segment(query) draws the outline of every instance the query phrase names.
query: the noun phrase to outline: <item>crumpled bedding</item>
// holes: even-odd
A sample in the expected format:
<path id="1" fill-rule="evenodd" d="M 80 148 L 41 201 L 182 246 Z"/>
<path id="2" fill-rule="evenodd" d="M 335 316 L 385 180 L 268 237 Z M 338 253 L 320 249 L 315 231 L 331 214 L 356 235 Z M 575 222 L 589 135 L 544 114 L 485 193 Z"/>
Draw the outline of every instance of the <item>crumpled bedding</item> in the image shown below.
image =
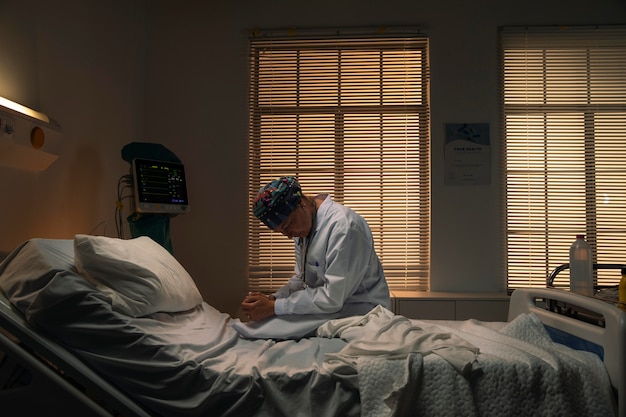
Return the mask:
<path id="1" fill-rule="evenodd" d="M 408 415 L 431 416 L 445 415 L 482 416 L 524 415 L 543 416 L 606 416 L 615 414 L 615 406 L 606 369 L 598 356 L 592 353 L 573 350 L 553 342 L 535 314 L 523 314 L 497 330 L 494 325 L 472 320 L 461 322 L 429 322 L 404 319 L 389 312 L 378 311 L 367 317 L 332 321 L 319 328 L 320 335 L 346 337 L 347 344 L 340 352 L 328 354 L 325 368 L 332 372 L 352 373 L 361 395 L 362 416 L 395 416 Z M 452 346 L 461 355 L 429 355 L 438 352 L 437 343 L 446 348 Z M 475 363 L 470 359 L 478 351 Z M 383 349 L 388 341 L 391 349 Z"/>
<path id="2" fill-rule="evenodd" d="M 471 415 L 519 415 L 521 410 L 535 410 L 533 416 L 604 416 L 615 415 L 616 411 L 608 375 L 605 366 L 596 354 L 574 350 L 553 342 L 538 317 L 533 314 L 521 314 L 498 332 L 475 320 L 463 322 L 454 333 L 472 343 L 479 343 L 481 353 L 478 359 L 483 375 L 475 380 L 472 389 L 472 394 L 475 410 Z"/>
<path id="3" fill-rule="evenodd" d="M 67 276 L 62 279 L 53 279 L 28 312 L 28 320 L 63 342 L 69 349 L 134 399 L 159 415 L 170 417 L 185 416 L 338 416 L 359 416 L 358 389 L 337 389 L 338 379 L 320 370 L 325 354 L 337 352 L 345 343 L 339 339 L 304 339 L 297 341 L 245 340 L 231 326 L 231 318 L 205 303 L 185 313 L 158 313 L 142 318 L 130 318 L 103 309 L 102 296 L 93 293 L 85 294 L 86 285 Z"/>
<path id="4" fill-rule="evenodd" d="M 332 360 L 350 363 L 363 356 L 372 357 L 376 356 L 393 359 L 404 358 L 411 353 L 419 353 L 424 356 L 431 353 L 438 355 L 447 361 L 459 372 L 465 375 L 470 371 L 476 359 L 479 349 L 460 337 L 449 332 L 444 332 L 433 326 L 426 325 L 418 326 L 405 317 L 393 313 L 389 310 L 381 306 L 377 306 L 365 315 L 332 320 L 320 326 L 317 331 L 317 335 L 321 337 L 340 337 L 349 343 L 337 354 L 327 356 L 327 363 Z"/>
<path id="5" fill-rule="evenodd" d="M 348 342 L 338 353 L 326 355 L 324 369 L 333 375 L 339 368 L 352 367 L 358 376 L 358 387 L 361 399 L 363 417 L 379 417 L 395 415 L 403 401 L 402 397 L 414 395 L 406 387 L 420 380 L 422 357 L 432 353 L 439 356 L 451 365 L 456 371 L 465 376 L 479 368 L 474 366 L 479 349 L 460 337 L 431 325 L 418 326 L 405 317 L 396 315 L 382 306 L 378 306 L 365 315 L 329 321 L 318 328 L 317 335 L 321 337 L 340 337 Z"/>
<path id="6" fill-rule="evenodd" d="M 233 318 L 204 303 L 186 312 L 170 313 L 155 313 L 145 317 L 131 317 L 114 310 L 110 298 L 77 273 L 73 263 L 73 246 L 71 240 L 36 239 L 25 243 L 0 264 L 0 288 L 31 324 L 45 334 L 60 342 L 102 376 L 148 410 L 164 417 L 193 416 L 359 416 L 360 410 L 358 390 L 348 385 L 343 386 L 339 378 L 321 371 L 325 354 L 339 351 L 345 344 L 343 340 L 314 338 L 279 342 L 268 340 L 245 340 L 232 328 Z"/>
<path id="7" fill-rule="evenodd" d="M 147 408 L 162 416 L 358 416 L 362 415 L 479 416 L 525 415 L 534 416 L 606 416 L 614 413 L 609 381 L 603 364 L 596 355 L 571 349 L 552 343 L 536 315 L 520 316 L 510 323 L 497 327 L 471 320 L 463 322 L 431 322 L 407 319 L 379 310 L 371 314 L 328 323 L 319 333 L 326 336 L 283 341 L 243 339 L 233 328 L 234 320 L 204 302 L 188 312 L 156 313 L 146 317 L 130 317 L 113 310 L 110 299 L 77 273 L 73 265 L 71 241 L 36 240 L 25 245 L 0 264 L 0 288 L 33 325 L 61 342 L 109 381 Z M 468 356 L 446 355 L 446 348 L 451 346 Z M 379 396 L 381 387 L 386 390 L 385 397 Z"/>

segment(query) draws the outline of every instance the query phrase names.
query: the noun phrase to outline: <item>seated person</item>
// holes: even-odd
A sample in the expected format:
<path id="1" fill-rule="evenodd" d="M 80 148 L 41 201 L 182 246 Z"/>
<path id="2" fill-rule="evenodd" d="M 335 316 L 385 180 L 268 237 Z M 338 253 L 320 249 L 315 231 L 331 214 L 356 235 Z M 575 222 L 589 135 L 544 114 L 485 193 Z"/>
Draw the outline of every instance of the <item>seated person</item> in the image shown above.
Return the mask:
<path id="1" fill-rule="evenodd" d="M 293 315 L 328 315 L 335 317 L 365 314 L 377 305 L 390 309 L 390 297 L 382 266 L 374 248 L 373 238 L 367 222 L 353 210 L 333 201 L 327 194 L 310 197 L 304 195 L 296 177 L 282 177 L 262 187 L 252 205 L 253 212 L 267 227 L 295 241 L 295 273 L 286 285 L 270 296 L 254 292 L 245 297 L 241 305 L 243 311 L 251 321 L 258 321 L 272 316 Z"/>

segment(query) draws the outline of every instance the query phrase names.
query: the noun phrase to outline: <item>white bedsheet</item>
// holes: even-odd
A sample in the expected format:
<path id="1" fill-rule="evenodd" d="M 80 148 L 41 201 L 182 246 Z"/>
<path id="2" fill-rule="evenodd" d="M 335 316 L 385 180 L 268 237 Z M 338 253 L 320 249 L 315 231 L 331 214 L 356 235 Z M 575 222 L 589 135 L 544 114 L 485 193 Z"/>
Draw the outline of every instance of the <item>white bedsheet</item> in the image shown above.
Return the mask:
<path id="1" fill-rule="evenodd" d="M 418 353 L 425 355 L 432 353 L 437 354 L 450 363 L 458 372 L 465 374 L 470 371 L 479 350 L 465 340 L 449 332 L 444 332 L 434 326 L 425 324 L 417 325 L 405 317 L 393 313 L 382 306 L 378 306 L 365 315 L 329 321 L 318 328 L 317 335 L 321 337 L 340 337 L 349 343 L 337 354 L 327 358 L 327 363 L 334 359 L 349 364 L 354 364 L 356 359 L 363 356 L 370 357 L 376 356 L 394 359 L 399 358 L 405 358 L 411 353 Z"/>
<path id="2" fill-rule="evenodd" d="M 60 342 L 102 376 L 145 407 L 159 415 L 170 417 L 185 416 L 359 416 L 358 390 L 350 385 L 342 385 L 339 378 L 320 371 L 325 354 L 339 351 L 345 344 L 343 340 L 314 338 L 295 341 L 245 340 L 232 328 L 233 320 L 204 302 L 192 310 L 176 313 L 156 313 L 146 317 L 131 317 L 114 310 L 110 298 L 78 274 L 72 262 L 73 250 L 72 240 L 43 240 L 27 242 L 8 257 L 5 263 L 0 264 L 0 288 L 34 326 Z"/>
<path id="3" fill-rule="evenodd" d="M 436 354 L 449 363 L 458 372 L 467 376 L 472 369 L 479 349 L 458 336 L 427 324 L 417 325 L 405 317 L 397 315 L 379 305 L 364 316 L 332 320 L 319 327 L 317 334 L 322 337 L 339 337 L 349 342 L 339 353 L 326 355 L 325 370 L 332 373 L 345 366 L 352 367 L 358 375 L 358 384 L 362 405 L 362 417 L 382 417 L 394 415 L 398 410 L 399 404 L 405 395 L 414 395 L 404 388 L 413 385 L 420 378 L 423 355 Z"/>

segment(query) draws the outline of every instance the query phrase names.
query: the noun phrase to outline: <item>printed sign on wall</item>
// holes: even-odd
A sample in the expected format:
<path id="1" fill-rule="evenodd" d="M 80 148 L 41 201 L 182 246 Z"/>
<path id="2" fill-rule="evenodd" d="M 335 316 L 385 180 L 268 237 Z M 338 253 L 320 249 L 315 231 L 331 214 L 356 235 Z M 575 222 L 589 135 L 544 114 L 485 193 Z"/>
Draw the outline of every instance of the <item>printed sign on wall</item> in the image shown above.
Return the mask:
<path id="1" fill-rule="evenodd" d="M 490 185 L 490 148 L 489 123 L 446 123 L 445 128 L 445 185 Z"/>

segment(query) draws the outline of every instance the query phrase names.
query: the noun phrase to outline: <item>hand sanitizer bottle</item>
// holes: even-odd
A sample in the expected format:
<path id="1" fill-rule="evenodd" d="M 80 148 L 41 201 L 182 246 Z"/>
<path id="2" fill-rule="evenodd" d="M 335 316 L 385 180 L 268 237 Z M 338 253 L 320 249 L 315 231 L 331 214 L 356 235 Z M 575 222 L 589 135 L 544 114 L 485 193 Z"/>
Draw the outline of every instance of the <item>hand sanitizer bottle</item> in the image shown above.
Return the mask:
<path id="1" fill-rule="evenodd" d="M 585 235 L 577 235 L 575 242 L 571 245 L 569 253 L 570 267 L 570 291 L 584 295 L 589 296 L 594 296 L 593 285 L 593 265 L 591 248 L 584 239 Z"/>

